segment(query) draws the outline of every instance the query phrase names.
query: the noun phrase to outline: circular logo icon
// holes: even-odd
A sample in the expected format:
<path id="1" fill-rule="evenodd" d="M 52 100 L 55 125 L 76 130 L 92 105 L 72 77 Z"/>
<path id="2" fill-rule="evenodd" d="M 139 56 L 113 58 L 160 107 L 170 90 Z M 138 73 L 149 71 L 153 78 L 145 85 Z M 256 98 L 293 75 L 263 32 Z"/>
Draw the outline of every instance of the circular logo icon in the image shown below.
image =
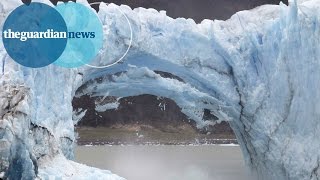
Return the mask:
<path id="1" fill-rule="evenodd" d="M 89 6 L 88 7 L 78 3 L 70 2 L 68 3 L 62 3 L 57 5 L 56 9 L 63 17 L 67 25 L 68 29 L 68 40 L 67 45 L 65 50 L 58 60 L 53 63 L 59 66 L 70 68 L 74 68 L 82 66 L 91 62 L 101 49 L 103 44 L 103 27 L 101 22 L 95 11 Z"/>
<path id="2" fill-rule="evenodd" d="M 34 68 L 38 68 L 53 64 L 63 67 L 70 68 L 76 68 L 85 65 L 94 68 L 105 68 L 116 64 L 122 60 L 126 55 L 131 47 L 133 36 L 132 28 L 129 20 L 123 11 L 119 7 L 119 11 L 123 16 L 129 25 L 130 33 L 130 39 L 128 47 L 122 56 L 117 60 L 105 65 L 90 65 L 90 63 L 100 51 L 103 45 L 103 26 L 96 12 L 90 6 L 86 6 L 75 2 L 61 3 L 54 7 L 41 3 L 34 2 L 27 5 L 21 5 L 9 14 L 3 26 L 2 37 L 4 46 L 9 56 L 18 63 L 24 66 Z"/>
<path id="3" fill-rule="evenodd" d="M 52 63 L 58 59 L 64 51 L 67 44 L 67 26 L 61 14 L 52 7 L 42 3 L 31 3 L 28 5 L 21 5 L 12 12 L 10 13 L 3 26 L 2 38 L 3 40 L 4 46 L 9 56 L 18 63 L 27 67 L 37 68 L 46 66 Z"/>

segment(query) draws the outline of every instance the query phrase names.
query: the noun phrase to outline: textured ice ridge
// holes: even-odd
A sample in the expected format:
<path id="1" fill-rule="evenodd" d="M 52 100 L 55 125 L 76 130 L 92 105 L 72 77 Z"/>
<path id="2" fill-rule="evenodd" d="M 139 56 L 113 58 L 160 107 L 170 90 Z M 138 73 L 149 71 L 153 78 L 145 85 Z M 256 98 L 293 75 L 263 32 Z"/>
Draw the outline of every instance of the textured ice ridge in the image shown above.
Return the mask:
<path id="1" fill-rule="evenodd" d="M 93 61 L 93 65 L 103 65 L 122 56 L 130 41 L 130 30 L 119 8 L 127 15 L 132 25 L 133 33 L 133 43 L 130 51 L 123 63 L 104 69 L 85 68 L 72 70 L 51 66 L 40 69 L 33 69 L 21 67 L 12 61 L 1 45 L 0 50 L 0 168 L 11 179 L 55 176 L 66 178 L 93 178 L 94 174 L 105 175 L 104 179 L 121 179 L 107 171 L 102 171 L 72 162 L 75 140 L 74 125 L 80 118 L 73 118 L 71 102 L 73 97 L 85 94 L 93 96 L 111 96 L 122 97 L 143 94 L 151 94 L 171 98 L 181 107 L 183 112 L 196 122 L 200 128 L 208 124 L 214 124 L 216 120 L 203 121 L 202 117 L 204 109 L 209 109 L 219 120 L 230 122 L 240 144 L 247 164 L 256 179 L 318 179 L 320 175 L 319 165 L 320 161 L 320 90 L 320 49 L 320 30 L 319 26 L 320 0 L 307 1 L 291 2 L 289 7 L 283 4 L 262 6 L 252 10 L 239 12 L 226 21 L 218 21 L 204 20 L 201 24 L 197 24 L 191 19 L 173 19 L 167 16 L 164 11 L 139 8 L 133 10 L 126 6 L 106 5 L 101 3 L 99 15 L 106 29 L 104 51 Z M 1 25 L 8 13 L 19 1 L 0 1 Z M 160 75 L 157 71 L 167 72 L 179 78 L 171 78 Z M 61 163 L 66 163 L 73 173 L 61 169 Z"/>

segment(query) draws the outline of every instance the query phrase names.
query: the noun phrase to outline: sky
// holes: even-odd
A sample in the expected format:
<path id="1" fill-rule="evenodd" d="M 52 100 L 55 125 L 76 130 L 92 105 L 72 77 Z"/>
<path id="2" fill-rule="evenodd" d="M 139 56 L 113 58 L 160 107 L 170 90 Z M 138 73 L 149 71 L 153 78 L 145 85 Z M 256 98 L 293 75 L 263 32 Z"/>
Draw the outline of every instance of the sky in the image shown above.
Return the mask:
<path id="1" fill-rule="evenodd" d="M 198 23 L 205 19 L 214 19 L 225 20 L 231 17 L 235 13 L 241 10 L 245 10 L 254 8 L 260 5 L 267 4 L 279 4 L 280 0 L 103 0 L 105 2 L 110 3 L 114 3 L 119 5 L 124 4 L 128 5 L 133 8 L 138 7 L 153 8 L 159 10 L 166 10 L 168 15 L 174 18 L 181 17 L 194 19 Z M 101 0 L 89 0 L 89 2 L 100 2 Z M 57 1 L 58 0 L 49 0 L 56 4 Z M 25 3 L 31 0 L 23 0 Z M 287 0 L 282 1 L 287 4 Z M 99 6 L 94 6 L 95 9 Z"/>

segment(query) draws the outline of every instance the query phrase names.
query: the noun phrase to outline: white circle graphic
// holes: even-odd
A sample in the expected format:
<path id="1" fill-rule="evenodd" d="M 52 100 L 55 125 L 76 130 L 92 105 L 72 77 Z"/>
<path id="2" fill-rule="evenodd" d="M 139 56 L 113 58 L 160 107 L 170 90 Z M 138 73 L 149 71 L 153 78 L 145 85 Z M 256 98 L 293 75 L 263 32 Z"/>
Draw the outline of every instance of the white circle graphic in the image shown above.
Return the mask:
<path id="1" fill-rule="evenodd" d="M 99 68 L 97 69 L 107 68 L 117 64 L 123 60 L 124 58 L 128 53 L 132 45 L 133 36 L 133 32 L 131 24 L 128 17 L 126 15 L 121 9 L 122 8 L 118 7 L 119 12 L 124 16 L 129 26 L 130 32 L 130 40 L 129 45 L 127 49 L 123 55 L 116 61 L 110 64 L 102 66 L 96 66 L 88 64 L 84 64 L 87 66 L 93 68 Z M 97 4 L 100 5 L 100 3 L 105 3 L 103 2 L 92 2 L 94 3 L 90 3 L 88 4 L 93 5 Z"/>

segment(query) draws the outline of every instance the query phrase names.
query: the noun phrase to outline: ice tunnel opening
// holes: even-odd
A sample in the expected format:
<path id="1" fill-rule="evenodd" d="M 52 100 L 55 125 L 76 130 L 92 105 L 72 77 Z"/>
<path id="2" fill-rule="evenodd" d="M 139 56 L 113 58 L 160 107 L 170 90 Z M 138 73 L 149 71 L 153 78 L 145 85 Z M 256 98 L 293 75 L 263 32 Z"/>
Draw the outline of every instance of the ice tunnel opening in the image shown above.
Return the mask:
<path id="1" fill-rule="evenodd" d="M 153 144 L 176 145 L 199 144 L 236 144 L 237 142 L 235 134 L 227 121 L 219 121 L 214 112 L 208 108 L 184 107 L 182 105 L 187 102 L 179 98 L 178 92 L 158 83 L 157 79 L 173 81 L 179 83 L 188 84 L 187 79 L 173 73 L 160 69 L 146 70 L 145 67 L 139 68 L 128 69 L 124 70 L 118 67 L 118 71 L 111 70 L 102 72 L 95 72 L 95 76 L 90 75 L 91 78 L 78 88 L 72 102 L 74 114 L 74 121 L 78 121 L 74 129 L 78 135 L 77 143 L 83 147 L 94 145 L 130 145 Z M 116 153 L 114 161 L 126 162 L 118 166 L 124 166 L 130 164 L 131 157 L 125 155 L 120 157 Z M 134 176 L 136 172 L 125 172 L 117 169 L 113 169 L 105 165 L 99 165 L 99 168 L 112 169 L 113 172 L 125 177 L 128 174 Z M 126 86 L 120 79 L 131 74 L 137 73 L 134 79 L 130 80 L 126 79 Z M 151 159 L 144 158 L 140 158 L 145 163 Z M 241 162 L 243 161 L 241 149 L 238 149 L 241 157 Z M 218 148 L 214 146 L 208 146 L 210 150 Z M 103 151 L 109 153 L 114 157 L 113 151 Z M 96 165 L 88 160 L 88 165 Z M 152 154 L 152 150 L 144 152 Z M 122 146 L 112 146 L 112 148 L 120 147 Z M 128 60 L 131 64 L 134 60 Z M 93 146 L 99 149 L 100 146 Z M 132 169 L 131 166 L 125 169 Z M 198 121 L 206 122 L 202 124 Z M 127 152 L 123 154 L 131 154 Z M 119 66 L 126 66 L 122 64 Z M 164 155 L 168 157 L 171 155 Z"/>
<path id="2" fill-rule="evenodd" d="M 73 108 L 75 113 L 82 111 L 87 112 L 77 124 L 75 128 L 78 135 L 77 143 L 81 145 L 96 144 L 94 145 L 113 144 L 165 144 L 169 145 L 204 144 L 224 144 L 237 143 L 235 136 L 228 122 L 214 122 L 219 119 L 208 109 L 204 109 L 202 113 L 202 119 L 213 122 L 203 127 L 198 127 L 195 121 L 189 118 L 181 112 L 181 108 L 172 100 L 168 98 L 155 96 L 148 94 L 141 94 L 143 95 L 125 97 L 121 98 L 111 96 L 101 97 L 92 97 L 85 95 L 73 98 Z"/>
<path id="3" fill-rule="evenodd" d="M 78 144 L 84 144 L 90 142 L 100 144 L 138 143 L 150 141 L 150 143 L 178 144 L 182 143 L 189 144 L 201 143 L 218 144 L 237 143 L 236 137 L 228 121 L 221 120 L 216 115 L 209 107 L 198 105 L 199 103 L 207 104 L 206 98 L 198 100 L 197 97 L 187 98 L 194 95 L 191 91 L 180 92 L 166 83 L 179 83 L 189 88 L 194 88 L 189 85 L 188 78 L 184 78 L 175 73 L 167 71 L 163 68 L 156 68 L 152 70 L 144 66 L 125 69 L 125 64 L 121 64 L 120 67 L 112 68 L 109 71 L 99 70 L 88 76 L 89 77 L 76 91 L 72 101 L 74 122 L 77 122 L 75 128 L 79 134 Z M 194 135 L 187 138 L 177 139 L 162 142 L 156 138 L 157 134 L 151 133 L 150 137 L 145 137 L 142 133 L 149 133 L 154 131 L 159 132 L 158 136 L 163 137 L 170 136 L 170 133 L 190 133 Z M 137 55 L 125 62 L 130 63 L 139 62 L 139 59 L 151 58 L 156 61 L 158 59 L 144 55 Z M 126 131 L 131 138 L 123 137 L 123 132 L 115 132 L 115 130 Z M 97 133 L 92 137 L 88 137 L 93 128 Z M 118 135 L 110 136 L 111 133 L 105 133 L 105 131 L 112 131 Z M 165 134 L 159 135 L 162 133 L 169 133 Z M 116 137 L 120 134 L 120 138 Z"/>

